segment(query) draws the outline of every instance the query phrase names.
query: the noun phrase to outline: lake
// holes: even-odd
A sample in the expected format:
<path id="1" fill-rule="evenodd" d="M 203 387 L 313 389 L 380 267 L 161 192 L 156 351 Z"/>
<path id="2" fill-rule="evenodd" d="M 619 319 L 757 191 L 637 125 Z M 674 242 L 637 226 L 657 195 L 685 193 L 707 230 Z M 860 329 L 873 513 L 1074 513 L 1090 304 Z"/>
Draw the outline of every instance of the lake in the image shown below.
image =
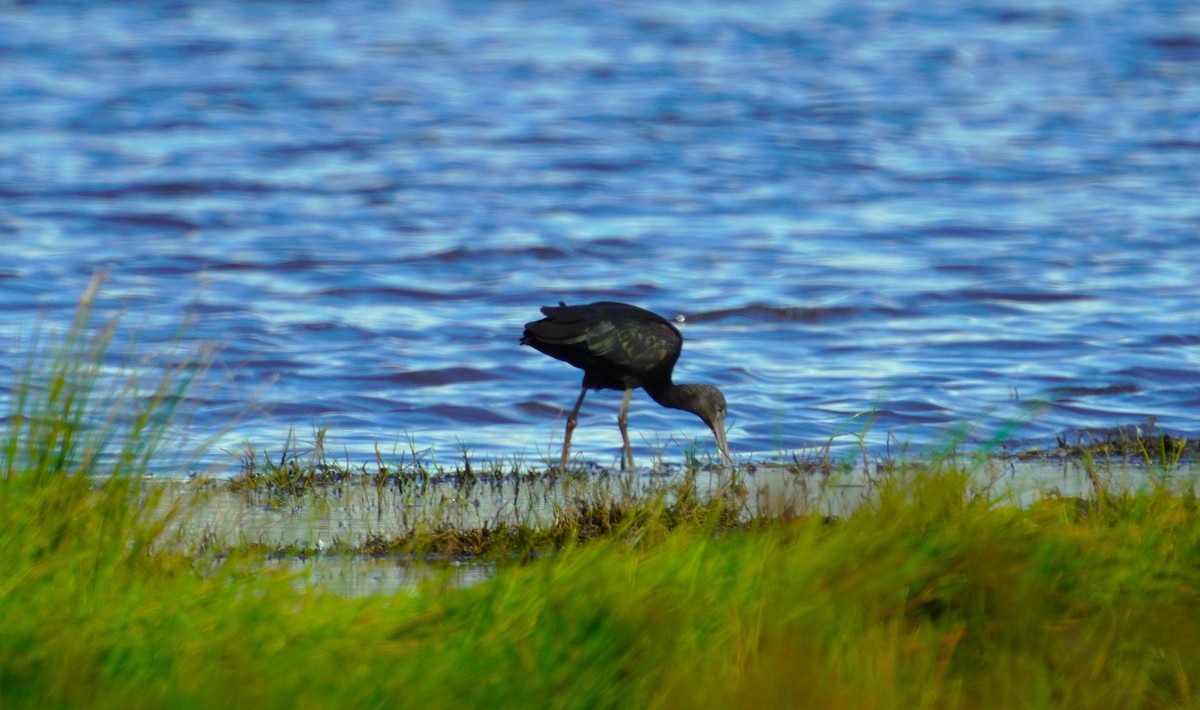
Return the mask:
<path id="1" fill-rule="evenodd" d="M 580 372 L 518 344 L 523 325 L 545 304 L 619 299 L 676 319 L 687 340 L 675 380 L 719 385 L 729 401 L 730 444 L 737 458 L 763 459 L 827 443 L 853 456 L 860 438 L 875 452 L 941 447 L 966 430 L 969 442 L 1029 447 L 1154 418 L 1159 430 L 1195 438 L 1200 424 L 1200 4 L 1174 2 L 642 2 L 332 2 L 3 3 L 0 21 L 0 384 L 14 380 L 37 323 L 65 327 L 91 276 L 105 272 L 100 315 L 124 314 L 115 356 L 211 342 L 218 356 L 185 424 L 192 441 L 215 440 L 206 459 L 227 466 L 245 441 L 276 452 L 293 428 L 302 443 L 328 426 L 328 451 L 353 460 L 408 456 L 452 462 L 462 454 L 555 461 L 565 413 L 579 392 Z M 662 409 L 639 392 L 629 413 L 636 454 L 678 461 L 694 445 L 711 452 L 711 436 L 695 416 Z M 574 452 L 605 467 L 619 461 L 618 392 L 589 394 L 572 444 Z"/>

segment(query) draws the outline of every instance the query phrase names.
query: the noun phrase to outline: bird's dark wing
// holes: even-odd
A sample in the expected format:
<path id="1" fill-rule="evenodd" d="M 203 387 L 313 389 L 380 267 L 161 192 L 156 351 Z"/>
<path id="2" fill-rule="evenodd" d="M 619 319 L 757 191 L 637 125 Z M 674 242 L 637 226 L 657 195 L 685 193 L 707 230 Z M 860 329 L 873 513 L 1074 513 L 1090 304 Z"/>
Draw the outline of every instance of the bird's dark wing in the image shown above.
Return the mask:
<path id="1" fill-rule="evenodd" d="M 639 384 L 643 377 L 669 374 L 680 353 L 682 339 L 677 330 L 666 320 L 650 312 L 627 304 L 600 302 L 577 306 L 543 307 L 544 319 L 527 324 L 522 342 L 556 358 L 566 361 L 589 372 L 591 376 L 610 382 L 615 380 L 628 384 Z"/>
<path id="2" fill-rule="evenodd" d="M 662 320 L 626 320 L 618 315 L 598 318 L 588 329 L 587 342 L 589 353 L 627 374 L 646 375 L 665 368 L 669 371 L 679 356 L 681 345 L 681 340 L 672 326 Z"/>

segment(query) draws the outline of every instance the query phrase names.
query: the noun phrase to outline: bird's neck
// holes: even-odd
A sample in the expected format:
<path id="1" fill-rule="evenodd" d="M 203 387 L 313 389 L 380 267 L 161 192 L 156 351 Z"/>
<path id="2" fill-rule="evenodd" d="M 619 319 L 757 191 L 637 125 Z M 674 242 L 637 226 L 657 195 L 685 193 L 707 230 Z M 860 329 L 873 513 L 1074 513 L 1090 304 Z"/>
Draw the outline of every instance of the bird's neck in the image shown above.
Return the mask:
<path id="1" fill-rule="evenodd" d="M 693 398 L 689 396 L 689 385 L 675 385 L 668 379 L 663 381 L 646 383 L 643 387 L 648 394 L 660 405 L 669 408 L 692 411 L 691 403 Z"/>

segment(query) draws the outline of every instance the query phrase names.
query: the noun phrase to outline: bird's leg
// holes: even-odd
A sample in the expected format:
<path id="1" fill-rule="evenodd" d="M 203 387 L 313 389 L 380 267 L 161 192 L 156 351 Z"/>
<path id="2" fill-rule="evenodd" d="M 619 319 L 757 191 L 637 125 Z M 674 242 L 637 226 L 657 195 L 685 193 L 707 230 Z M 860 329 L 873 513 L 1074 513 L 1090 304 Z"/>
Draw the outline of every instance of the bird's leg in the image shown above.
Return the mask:
<path id="1" fill-rule="evenodd" d="M 624 450 L 621 465 L 622 470 L 626 470 L 626 458 L 628 461 L 628 465 L 631 470 L 635 467 L 630 441 L 627 429 L 627 411 L 631 400 L 632 388 L 626 388 L 620 411 L 618 417 L 618 421 L 624 445 Z"/>
<path id="2" fill-rule="evenodd" d="M 560 463 L 560 472 L 565 473 L 567 469 L 567 463 L 569 455 L 571 437 L 577 423 L 577 416 L 587 391 L 586 385 L 584 386 L 566 422 L 561 462 Z"/>

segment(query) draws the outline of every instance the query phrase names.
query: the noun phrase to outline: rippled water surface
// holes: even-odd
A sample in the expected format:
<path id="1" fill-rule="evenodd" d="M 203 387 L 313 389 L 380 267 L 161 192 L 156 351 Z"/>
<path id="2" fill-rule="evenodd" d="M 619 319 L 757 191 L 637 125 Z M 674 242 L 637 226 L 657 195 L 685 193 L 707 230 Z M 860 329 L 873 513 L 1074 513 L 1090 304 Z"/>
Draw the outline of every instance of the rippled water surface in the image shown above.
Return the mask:
<path id="1" fill-rule="evenodd" d="M 675 379 L 719 384 L 730 402 L 731 445 L 740 456 L 763 457 L 867 429 L 868 444 L 936 445 L 965 423 L 986 439 L 1039 398 L 1051 400 L 1011 435 L 1017 445 L 1044 444 L 1060 432 L 1141 422 L 1153 415 L 1163 430 L 1200 436 L 1200 4 L 1172 2 L 811 3 L 357 2 L 0 3 L 0 378 L 11 381 L 36 321 L 65 324 L 93 271 L 108 272 L 100 309 L 116 314 L 146 352 L 175 340 L 217 343 L 220 356 L 189 429 L 231 451 L 243 440 L 277 449 L 288 433 L 328 425 L 330 448 L 358 457 L 415 446 L 452 459 L 462 446 L 484 455 L 538 457 L 554 449 L 579 384 L 578 371 L 517 344 L 523 326 L 544 303 L 621 299 L 684 320 L 685 348 Z M 639 393 L 630 420 L 643 461 L 653 445 L 676 459 L 685 437 L 710 445 L 704 425 L 687 413 L 664 410 Z M 575 438 L 578 452 L 604 465 L 617 461 L 616 392 L 590 394 Z"/>

